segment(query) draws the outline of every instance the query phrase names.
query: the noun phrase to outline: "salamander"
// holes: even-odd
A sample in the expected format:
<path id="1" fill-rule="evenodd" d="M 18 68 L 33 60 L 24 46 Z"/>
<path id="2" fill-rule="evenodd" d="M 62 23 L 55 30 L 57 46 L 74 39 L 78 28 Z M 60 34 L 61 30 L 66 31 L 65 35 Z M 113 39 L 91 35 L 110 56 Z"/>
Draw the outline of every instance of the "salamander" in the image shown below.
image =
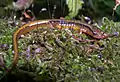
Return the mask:
<path id="1" fill-rule="evenodd" d="M 19 57 L 18 52 L 18 40 L 20 37 L 20 36 L 25 34 L 31 31 L 36 28 L 43 27 L 58 28 L 63 28 L 61 27 L 73 29 L 80 33 L 80 34 L 83 33 L 90 36 L 94 39 L 98 40 L 105 39 L 111 36 L 115 36 L 115 34 L 107 34 L 101 31 L 100 30 L 100 29 L 95 30 L 92 28 L 93 27 L 89 25 L 84 23 L 78 22 L 80 21 L 71 20 L 55 19 L 50 19 L 48 20 L 39 20 L 28 23 L 19 28 L 14 34 L 13 37 L 13 43 L 14 53 L 14 57 L 11 69 L 12 69 L 17 65 Z"/>

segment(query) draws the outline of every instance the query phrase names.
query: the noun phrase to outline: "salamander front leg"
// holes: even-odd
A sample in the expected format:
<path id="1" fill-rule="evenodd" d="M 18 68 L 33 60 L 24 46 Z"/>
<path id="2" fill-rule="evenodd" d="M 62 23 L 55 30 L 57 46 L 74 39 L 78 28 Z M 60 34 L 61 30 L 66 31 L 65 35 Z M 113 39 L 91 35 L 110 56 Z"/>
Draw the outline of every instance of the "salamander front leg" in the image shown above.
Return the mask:
<path id="1" fill-rule="evenodd" d="M 49 22 L 50 28 L 54 28 L 54 27 L 51 22 Z"/>

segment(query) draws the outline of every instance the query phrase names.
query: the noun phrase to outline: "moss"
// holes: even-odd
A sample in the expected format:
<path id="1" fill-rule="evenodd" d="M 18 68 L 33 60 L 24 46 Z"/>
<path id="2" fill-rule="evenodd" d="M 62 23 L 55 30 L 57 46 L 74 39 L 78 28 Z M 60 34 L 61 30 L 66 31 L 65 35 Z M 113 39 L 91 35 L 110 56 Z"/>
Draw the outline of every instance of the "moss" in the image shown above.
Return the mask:
<path id="1" fill-rule="evenodd" d="M 89 48 L 91 45 L 91 43 L 82 43 L 73 38 L 71 35 L 72 34 L 82 37 L 86 39 L 90 38 L 82 34 L 82 36 L 75 32 L 76 31 L 65 29 L 61 29 L 61 30 L 56 28 L 52 29 L 45 27 L 46 28 L 42 28 L 36 29 L 25 35 L 23 38 L 19 39 L 19 48 L 20 58 L 19 62 L 17 66 L 17 72 L 13 71 L 15 74 L 15 76 L 20 75 L 19 77 L 23 79 L 30 80 L 28 78 L 32 77 L 31 79 L 35 81 L 61 81 L 69 82 L 86 81 L 92 81 L 96 82 L 107 81 L 119 81 L 120 71 L 120 66 L 119 62 L 120 58 L 120 37 L 114 37 L 99 41 L 100 45 L 102 45 L 102 48 L 98 47 L 97 49 L 92 49 L 94 50 L 90 53 L 88 52 Z M 114 22 L 107 19 L 103 21 L 103 25 L 101 27 L 102 30 L 108 32 L 106 33 L 120 32 L 119 26 L 119 22 Z M 8 49 L 6 53 L 11 55 L 12 48 Z M 6 63 L 8 66 L 10 62 L 10 58 L 9 60 L 7 56 Z M 27 78 L 26 76 L 26 78 L 22 77 L 22 76 L 27 74 L 29 77 Z M 8 33 L 2 33 L 6 34 L 3 36 L 7 36 Z M 6 37 L 5 39 L 9 42 L 9 41 Z M 0 41 L 4 43 L 3 39 Z M 12 35 L 13 31 L 10 34 Z M 10 39 L 12 42 L 12 36 L 11 39 Z M 96 43 L 93 44 L 96 45 Z M 12 30 L 14 29 L 13 27 Z M 13 56 L 8 56 L 11 57 Z"/>

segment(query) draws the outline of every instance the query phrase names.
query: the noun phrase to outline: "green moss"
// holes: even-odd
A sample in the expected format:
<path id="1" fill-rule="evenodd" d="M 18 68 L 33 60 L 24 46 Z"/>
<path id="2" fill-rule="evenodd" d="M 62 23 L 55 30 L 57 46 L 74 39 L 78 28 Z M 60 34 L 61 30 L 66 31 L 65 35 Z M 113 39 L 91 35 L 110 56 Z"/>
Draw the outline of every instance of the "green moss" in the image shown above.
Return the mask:
<path id="1" fill-rule="evenodd" d="M 11 64 L 13 59 L 13 52 L 12 54 L 13 51 L 13 47 L 12 49 L 13 44 L 12 46 L 13 41 L 12 43 L 13 34 L 16 29 L 16 27 L 14 27 L 8 24 L 8 22 L 6 20 L 0 19 L 0 55 L 2 59 L 3 57 L 3 60 L 5 64 L 5 65 L 7 68 L 10 67 Z M 1 46 L 5 44 L 6 46 L 6 48 L 2 47 Z M 3 68 L 2 65 L 0 69 Z M 0 73 L 1 76 L 3 73 Z M 6 71 L 5 68 L 4 71 Z"/>
<path id="2" fill-rule="evenodd" d="M 36 81 L 48 81 L 57 82 L 55 81 L 75 82 L 79 81 L 84 82 L 89 82 L 114 81 L 119 81 L 120 73 L 120 46 L 120 37 L 114 37 L 99 41 L 102 46 L 104 44 L 103 49 L 97 48 L 99 49 L 93 49 L 93 52 L 89 53 L 88 52 L 91 43 L 82 43 L 73 38 L 71 35 L 72 34 L 82 37 L 86 39 L 90 38 L 84 35 L 80 35 L 74 31 L 73 30 L 63 29 L 56 29 L 58 28 L 53 29 L 45 27 L 46 28 L 42 28 L 36 29 L 29 33 L 24 36 L 23 38 L 19 39 L 19 51 L 20 57 L 19 62 L 17 66 L 17 71 L 18 72 L 12 71 L 16 73 L 15 76 L 19 75 L 20 73 L 22 78 L 25 79 L 29 80 L 29 79 L 22 77 L 24 75 L 28 74 L 29 77 L 34 76 L 33 80 Z M 107 33 L 120 32 L 120 26 L 119 22 L 114 22 L 107 19 L 103 22 L 103 26 L 100 28 L 104 31 L 106 30 Z M 12 36 L 14 28 L 11 28 L 12 31 L 8 30 L 6 32 L 2 31 L 4 34 L 6 41 L 7 42 L 12 45 L 12 37 L 8 38 L 7 35 Z M 12 55 L 12 46 L 10 49 L 6 51 L 9 57 L 6 58 L 6 65 L 9 66 L 11 62 L 10 62 L 13 56 Z M 0 41 L 4 43 L 3 39 L 0 40 Z"/>

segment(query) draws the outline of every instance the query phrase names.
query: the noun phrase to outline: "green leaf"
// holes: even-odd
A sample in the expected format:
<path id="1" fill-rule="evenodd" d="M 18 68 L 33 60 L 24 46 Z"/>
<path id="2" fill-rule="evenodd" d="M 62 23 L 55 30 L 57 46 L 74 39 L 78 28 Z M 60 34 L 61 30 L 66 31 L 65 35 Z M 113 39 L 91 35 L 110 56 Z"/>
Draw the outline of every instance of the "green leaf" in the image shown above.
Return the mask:
<path id="1" fill-rule="evenodd" d="M 78 13 L 79 9 L 83 8 L 82 7 L 83 1 L 81 0 L 66 0 L 67 6 L 68 4 L 69 12 L 70 12 L 69 15 L 71 18 L 75 17 Z"/>

